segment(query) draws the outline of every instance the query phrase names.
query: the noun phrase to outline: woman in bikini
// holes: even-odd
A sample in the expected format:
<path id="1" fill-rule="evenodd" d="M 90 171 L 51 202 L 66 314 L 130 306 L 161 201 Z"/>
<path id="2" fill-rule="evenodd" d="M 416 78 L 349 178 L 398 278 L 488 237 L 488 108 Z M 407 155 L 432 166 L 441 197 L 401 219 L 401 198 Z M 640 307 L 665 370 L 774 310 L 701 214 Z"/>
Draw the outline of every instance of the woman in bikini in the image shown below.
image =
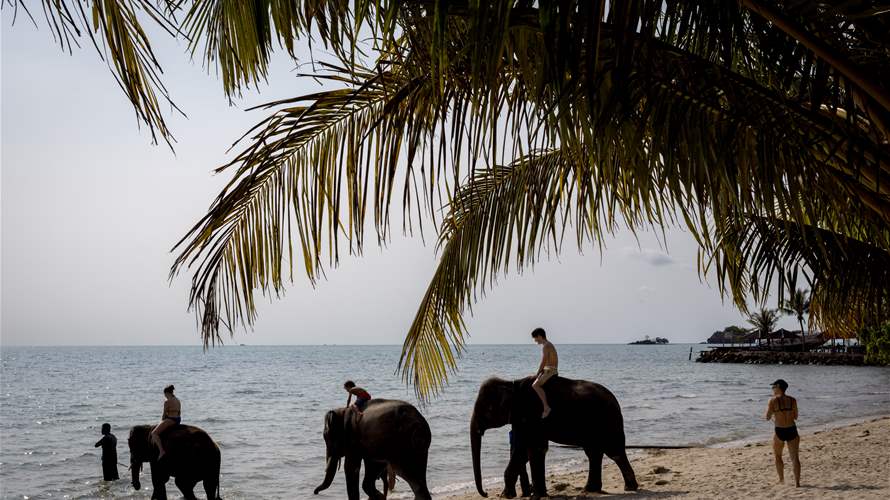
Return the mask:
<path id="1" fill-rule="evenodd" d="M 161 422 L 152 430 L 151 435 L 152 440 L 159 450 L 158 461 L 164 456 L 165 452 L 159 435 L 172 426 L 181 424 L 181 403 L 174 394 L 174 386 L 170 385 L 164 388 L 164 395 L 166 399 L 163 406 L 163 412 Z"/>
<path id="2" fill-rule="evenodd" d="M 775 462 L 780 484 L 784 482 L 784 465 L 782 457 L 784 445 L 788 444 L 789 453 L 792 461 L 796 487 L 800 487 L 800 473 L 799 448 L 800 438 L 796 426 L 795 421 L 798 416 L 798 409 L 796 399 L 785 394 L 789 384 L 780 378 L 774 382 L 772 386 L 774 396 L 770 399 L 765 417 L 767 420 L 774 419 L 775 427 L 775 434 L 773 440 L 773 447 Z"/>

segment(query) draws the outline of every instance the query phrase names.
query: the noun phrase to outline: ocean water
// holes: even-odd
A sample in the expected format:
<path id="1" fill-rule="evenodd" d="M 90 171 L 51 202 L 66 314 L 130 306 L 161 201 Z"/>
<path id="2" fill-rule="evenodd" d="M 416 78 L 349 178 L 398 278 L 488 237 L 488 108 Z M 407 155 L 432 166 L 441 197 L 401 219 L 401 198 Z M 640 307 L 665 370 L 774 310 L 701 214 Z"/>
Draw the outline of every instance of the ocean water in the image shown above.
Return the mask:
<path id="1" fill-rule="evenodd" d="M 394 372 L 400 354 L 398 346 L 232 346 L 204 351 L 199 347 L 4 347 L 0 352 L 0 498 L 149 498 L 151 485 L 146 466 L 140 492 L 131 489 L 127 467 L 120 467 L 122 480 L 111 484 L 101 481 L 100 454 L 94 447 L 102 422 L 109 422 L 118 438 L 119 462 L 130 463 L 126 442 L 129 426 L 155 422 L 160 418 L 163 386 L 173 383 L 182 402 L 184 422 L 202 427 L 220 444 L 223 459 L 221 483 L 222 498 L 309 498 L 323 477 L 325 446 L 321 435 L 324 412 L 345 403 L 344 379 L 353 379 L 377 397 L 402 399 L 417 404 L 412 392 Z M 800 406 L 799 425 L 803 430 L 838 420 L 890 413 L 890 369 L 864 367 L 784 366 L 703 364 L 687 361 L 690 346 L 696 351 L 705 346 L 559 345 L 561 375 L 598 381 L 613 390 L 623 407 L 628 445 L 704 445 L 771 433 L 771 425 L 762 418 L 771 382 L 779 376 L 788 380 Z M 445 391 L 428 405 L 420 407 L 433 430 L 427 479 L 436 497 L 464 489 L 472 485 L 468 424 L 479 383 L 491 374 L 513 379 L 530 374 L 537 366 L 541 349 L 532 345 L 472 345 Z M 483 441 L 483 474 L 495 489 L 507 460 L 507 428 L 487 432 Z M 548 455 L 548 470 L 583 468 L 586 462 L 582 450 L 553 447 Z M 329 490 L 314 498 L 346 498 L 342 470 Z M 398 484 L 395 497 L 407 497 L 407 484 Z M 171 480 L 167 489 L 172 498 L 181 498 Z"/>

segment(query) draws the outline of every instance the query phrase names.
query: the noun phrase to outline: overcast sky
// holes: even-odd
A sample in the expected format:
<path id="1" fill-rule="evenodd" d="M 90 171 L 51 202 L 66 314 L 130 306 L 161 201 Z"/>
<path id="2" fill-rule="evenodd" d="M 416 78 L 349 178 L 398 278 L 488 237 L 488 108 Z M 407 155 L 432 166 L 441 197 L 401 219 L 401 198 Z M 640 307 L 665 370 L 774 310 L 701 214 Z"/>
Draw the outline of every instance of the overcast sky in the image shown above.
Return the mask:
<path id="1" fill-rule="evenodd" d="M 243 111 L 251 105 L 320 89 L 317 83 L 296 77 L 290 60 L 277 59 L 268 84 L 229 107 L 218 79 L 187 59 L 184 46 L 158 39 L 156 48 L 164 67 L 166 84 L 188 117 L 169 120 L 178 141 L 174 155 L 166 146 L 152 146 L 149 134 L 138 127 L 131 107 L 90 45 L 70 56 L 61 52 L 44 25 L 38 30 L 21 19 L 10 28 L 10 9 L 4 9 L 2 37 L 2 344 L 199 344 L 193 315 L 187 311 L 188 276 L 167 284 L 171 247 L 204 212 L 227 178 L 209 172 L 224 161 L 226 148 L 248 128 L 265 116 L 263 111 Z M 700 281 L 695 267 L 696 245 L 689 235 L 676 229 L 668 233 L 668 253 L 652 235 L 642 235 L 639 245 L 630 233 L 610 240 L 602 258 L 594 248 L 580 255 L 571 247 L 557 260 L 541 263 L 521 276 L 510 275 L 482 299 L 469 322 L 472 343 L 523 343 L 533 327 L 544 326 L 556 343 L 625 342 L 647 335 L 668 337 L 672 342 L 701 341 L 718 328 L 744 322 L 732 305 L 722 303 L 717 290 Z M 401 343 L 437 261 L 434 246 L 397 235 L 386 250 L 370 245 L 362 258 L 347 257 L 313 290 L 301 275 L 282 300 L 264 301 L 254 332 L 238 334 L 233 342 L 253 344 L 362 344 Z"/>

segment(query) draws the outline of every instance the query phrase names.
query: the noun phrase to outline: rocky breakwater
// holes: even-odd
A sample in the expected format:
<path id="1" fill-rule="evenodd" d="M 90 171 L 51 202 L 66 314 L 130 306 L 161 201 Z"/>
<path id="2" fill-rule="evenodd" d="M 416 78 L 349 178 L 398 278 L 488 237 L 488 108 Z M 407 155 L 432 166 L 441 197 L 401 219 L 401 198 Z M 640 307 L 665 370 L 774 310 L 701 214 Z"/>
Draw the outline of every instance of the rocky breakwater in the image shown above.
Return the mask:
<path id="1" fill-rule="evenodd" d="M 716 348 L 711 350 L 701 351 L 696 361 L 706 363 L 712 362 L 721 363 L 772 364 L 800 364 L 823 365 L 848 365 L 859 366 L 866 365 L 864 354 L 845 353 L 797 352 L 782 352 L 758 350 L 752 350 L 725 348 Z"/>

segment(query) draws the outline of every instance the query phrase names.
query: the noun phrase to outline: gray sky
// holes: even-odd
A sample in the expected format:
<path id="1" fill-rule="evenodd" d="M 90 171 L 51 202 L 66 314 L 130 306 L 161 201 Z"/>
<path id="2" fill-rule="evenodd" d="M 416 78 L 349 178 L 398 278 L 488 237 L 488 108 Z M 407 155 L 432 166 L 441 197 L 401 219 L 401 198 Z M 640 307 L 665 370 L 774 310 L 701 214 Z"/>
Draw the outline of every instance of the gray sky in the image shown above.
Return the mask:
<path id="1" fill-rule="evenodd" d="M 164 66 L 166 84 L 189 119 L 171 118 L 170 124 L 178 141 L 175 155 L 165 146 L 151 146 L 149 133 L 138 129 L 132 109 L 90 45 L 70 56 L 61 52 L 44 26 L 37 30 L 23 19 L 10 28 L 10 9 L 4 9 L 2 37 L 2 344 L 199 344 L 193 315 L 187 311 L 188 276 L 182 276 L 169 287 L 166 276 L 172 261 L 171 246 L 204 212 L 227 178 L 209 173 L 224 160 L 226 148 L 248 128 L 265 116 L 263 111 L 244 112 L 251 105 L 317 90 L 318 83 L 295 77 L 292 62 L 281 58 L 273 67 L 270 83 L 229 107 L 218 79 L 187 59 L 184 46 L 158 38 L 156 49 Z M 538 264 L 533 271 L 506 277 L 476 307 L 469 323 L 472 343 L 526 343 L 530 329 L 543 325 L 555 342 L 626 342 L 646 335 L 667 337 L 675 342 L 703 340 L 713 331 L 744 320 L 732 306 L 722 304 L 717 291 L 700 282 L 695 266 L 696 243 L 681 230 L 668 233 L 669 255 L 662 251 L 653 235 L 643 235 L 639 246 L 631 234 L 618 234 L 601 257 L 592 247 L 582 256 L 570 248 L 557 260 Z M 282 300 L 263 303 L 254 332 L 236 335 L 235 342 L 254 344 L 401 343 L 436 263 L 433 245 L 397 236 L 387 249 L 368 246 L 362 258 L 347 257 L 313 290 L 301 275 Z"/>

